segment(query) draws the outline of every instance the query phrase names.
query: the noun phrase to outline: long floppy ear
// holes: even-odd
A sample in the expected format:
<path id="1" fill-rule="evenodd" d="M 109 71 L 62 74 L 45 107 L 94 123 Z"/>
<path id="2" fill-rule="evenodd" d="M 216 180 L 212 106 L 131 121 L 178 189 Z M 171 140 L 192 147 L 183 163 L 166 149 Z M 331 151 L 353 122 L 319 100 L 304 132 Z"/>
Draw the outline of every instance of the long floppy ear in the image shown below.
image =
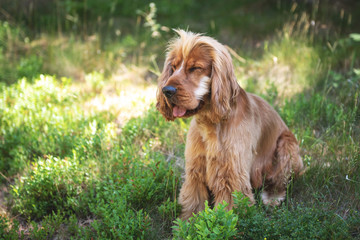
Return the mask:
<path id="1" fill-rule="evenodd" d="M 236 98 L 240 91 L 240 87 L 237 81 L 235 76 L 232 62 L 232 58 L 227 50 L 224 46 L 217 42 L 216 42 L 214 47 L 213 58 L 213 62 L 211 80 L 211 98 L 212 118 L 214 122 L 219 122 L 228 118 L 232 105 L 236 102 Z"/>
<path id="2" fill-rule="evenodd" d="M 171 67 L 169 58 L 167 57 L 164 64 L 164 68 L 159 78 L 157 92 L 157 102 L 156 107 L 165 118 L 167 120 L 173 121 L 175 119 L 173 115 L 171 104 L 168 103 L 167 100 L 162 92 L 162 88 L 166 85 L 165 84 L 170 77 L 171 75 Z"/>

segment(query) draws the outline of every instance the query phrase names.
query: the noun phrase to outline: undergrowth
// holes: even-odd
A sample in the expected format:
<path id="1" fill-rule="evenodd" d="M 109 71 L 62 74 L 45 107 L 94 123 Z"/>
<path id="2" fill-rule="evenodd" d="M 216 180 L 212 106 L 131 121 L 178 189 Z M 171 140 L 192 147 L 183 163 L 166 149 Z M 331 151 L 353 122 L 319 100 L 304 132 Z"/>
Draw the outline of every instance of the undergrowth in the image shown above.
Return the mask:
<path id="1" fill-rule="evenodd" d="M 310 207 L 305 207 L 299 204 L 292 208 L 285 207 L 270 209 L 264 206 L 249 206 L 250 202 L 243 194 L 238 192 L 234 194 L 234 210 L 229 211 L 225 210 L 227 203 L 219 204 L 213 211 L 205 202 L 205 210 L 185 221 L 179 219 L 175 221 L 176 226 L 172 227 L 175 239 L 291 239 L 295 238 L 310 239 L 349 239 L 353 237 L 355 227 L 359 222 L 359 213 L 357 212 L 346 220 L 346 221 L 334 212 L 328 209 L 324 212 L 325 206 L 322 209 Z"/>

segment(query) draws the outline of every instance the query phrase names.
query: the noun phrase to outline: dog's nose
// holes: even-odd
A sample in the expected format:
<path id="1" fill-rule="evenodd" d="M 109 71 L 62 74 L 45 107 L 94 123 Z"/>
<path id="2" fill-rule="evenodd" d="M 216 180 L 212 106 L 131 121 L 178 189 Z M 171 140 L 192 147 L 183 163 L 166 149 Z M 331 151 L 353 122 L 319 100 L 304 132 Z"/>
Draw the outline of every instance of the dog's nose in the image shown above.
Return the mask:
<path id="1" fill-rule="evenodd" d="M 175 87 L 171 86 L 167 86 L 163 88 L 162 87 L 162 91 L 167 98 L 170 98 L 176 93 L 177 89 Z"/>

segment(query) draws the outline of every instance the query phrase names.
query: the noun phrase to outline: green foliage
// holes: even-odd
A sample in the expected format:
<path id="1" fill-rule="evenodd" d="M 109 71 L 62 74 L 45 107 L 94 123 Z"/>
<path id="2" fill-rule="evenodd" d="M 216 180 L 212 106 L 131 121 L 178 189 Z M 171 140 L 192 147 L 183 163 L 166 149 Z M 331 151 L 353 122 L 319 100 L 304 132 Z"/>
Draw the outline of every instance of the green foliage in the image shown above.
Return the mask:
<path id="1" fill-rule="evenodd" d="M 77 94 L 70 89 L 69 81 L 63 77 L 61 84 L 54 77 L 42 75 L 31 83 L 24 79 L 8 87 L 4 86 L 1 88 L 0 107 L 0 128 L 2 136 L 0 143 L 0 156 L 4 161 L 0 161 L 0 170 L 7 176 L 12 176 L 18 172 L 26 166 L 30 160 L 47 155 L 58 156 L 61 158 L 73 156 L 73 149 L 77 150 L 78 153 L 82 158 L 84 153 L 91 155 L 96 155 L 103 148 L 108 147 L 112 140 L 111 135 L 103 136 L 112 132 L 114 128 L 113 124 L 102 123 L 103 117 L 98 115 L 95 121 L 92 116 L 85 116 L 77 104 L 74 104 L 78 98 Z"/>
<path id="2" fill-rule="evenodd" d="M 262 238 L 271 239 L 282 239 L 297 238 L 301 237 L 303 239 L 346 239 L 351 237 L 348 223 L 359 216 L 357 213 L 351 216 L 350 220 L 346 221 L 329 209 L 328 208 L 325 212 L 326 206 L 322 206 L 322 208 L 306 207 L 299 205 L 295 205 L 293 209 L 288 208 L 285 206 L 273 209 L 266 209 L 270 212 L 266 213 L 261 206 L 249 206 L 249 201 L 240 193 L 236 193 L 235 198 L 235 214 L 239 215 L 238 227 L 238 239 L 258 239 Z"/>
<path id="3" fill-rule="evenodd" d="M 104 85 L 104 76 L 101 74 L 97 72 L 93 72 L 91 73 L 86 75 L 85 78 L 86 83 L 90 85 L 92 93 L 97 94 L 100 92 Z"/>
<path id="4" fill-rule="evenodd" d="M 123 186 L 117 178 L 115 183 L 112 179 L 108 180 L 105 180 L 98 184 L 96 188 L 97 193 L 94 204 L 90 206 L 90 211 L 100 220 L 95 220 L 91 225 L 92 229 L 91 232 L 95 232 L 94 235 L 97 238 L 113 238 L 122 239 L 137 238 L 144 239 L 149 233 L 151 219 L 148 214 L 141 209 L 139 211 L 132 208 L 131 200 L 134 200 L 128 195 L 129 191 L 137 191 L 137 189 L 132 186 L 131 181 Z M 145 205 L 141 206 L 145 208 Z"/>
<path id="5" fill-rule="evenodd" d="M 18 78 L 22 78 L 24 77 L 31 80 L 36 77 L 39 76 L 42 69 L 43 62 L 41 58 L 35 55 L 34 55 L 24 58 L 21 59 L 17 69 Z"/>
<path id="6" fill-rule="evenodd" d="M 42 58 L 34 53 L 29 55 L 27 51 L 24 50 L 28 48 L 26 45 L 29 43 L 30 39 L 24 34 L 24 30 L 18 26 L 5 21 L 0 21 L 0 82 L 11 83 L 20 78 L 25 77 L 31 80 L 36 77 L 42 73 L 43 62 Z"/>
<path id="7" fill-rule="evenodd" d="M 11 221 L 7 216 L 0 214 L 0 238 L 2 239 L 9 240 L 18 239 L 19 234 L 18 236 L 17 232 L 19 228 L 20 223 L 16 220 Z"/>
<path id="8" fill-rule="evenodd" d="M 161 204 L 158 208 L 158 210 L 161 215 L 163 219 L 169 220 L 176 219 L 177 215 L 178 217 L 181 209 L 181 206 L 177 203 L 176 199 L 173 201 L 169 198 Z"/>
<path id="9" fill-rule="evenodd" d="M 145 239 L 150 235 L 155 234 L 150 232 L 151 214 L 158 215 L 158 212 L 162 213 L 161 208 L 158 210 L 152 206 L 158 205 L 166 199 L 166 203 L 170 206 L 177 206 L 174 197 L 178 189 L 178 177 L 170 165 L 166 163 L 161 155 L 155 155 L 151 156 L 148 152 L 142 154 L 144 159 L 134 159 L 134 155 L 130 149 L 131 145 L 123 147 L 121 151 L 121 159 L 115 161 L 116 166 L 114 166 L 109 174 L 96 184 L 94 192 L 90 194 L 96 197 L 90 200 L 90 211 L 96 218 L 87 231 L 92 236 L 98 237 L 128 239 L 133 237 L 136 238 Z M 179 211 L 175 207 L 175 210 L 171 209 L 168 211 Z M 176 214 L 176 212 L 171 213 Z"/>
<path id="10" fill-rule="evenodd" d="M 71 114 L 63 114 L 66 108 L 66 104 L 74 100 L 76 97 L 67 91 L 67 86 L 62 86 L 56 82 L 54 78 L 47 76 L 42 76 L 32 84 L 29 83 L 24 79 L 10 87 L 3 87 L 1 90 L 2 93 L 0 103 L 0 127 L 3 138 L 0 144 L 0 155 L 3 160 L 0 166 L 0 171 L 5 171 L 6 175 L 10 176 L 24 168 L 28 161 L 33 157 L 39 156 L 45 153 L 59 155 L 71 151 L 71 147 L 67 146 L 70 135 L 64 137 L 64 133 L 71 130 L 75 125 L 70 123 L 72 118 Z"/>
<path id="11" fill-rule="evenodd" d="M 180 119 L 174 122 L 167 122 L 156 109 L 155 106 L 152 106 L 147 113 L 143 118 L 139 118 L 131 119 L 127 125 L 123 127 L 123 135 L 126 136 L 125 140 L 128 144 L 134 141 L 140 141 L 137 143 L 143 145 L 145 140 L 151 149 L 152 148 L 157 146 L 158 142 L 163 143 L 161 148 L 168 147 L 173 149 L 162 149 L 166 151 L 175 151 L 176 154 L 183 154 L 185 136 L 189 122 L 189 119 Z"/>
<path id="12" fill-rule="evenodd" d="M 350 38 L 357 42 L 360 42 L 360 34 L 356 33 L 353 33 L 349 35 Z"/>
<path id="13" fill-rule="evenodd" d="M 224 210 L 227 204 L 219 204 L 215 210 L 210 209 L 207 203 L 205 205 L 205 210 L 186 221 L 178 219 L 174 222 L 173 233 L 175 239 L 274 239 L 287 239 L 291 238 L 314 239 L 351 239 L 353 228 L 356 232 L 356 225 L 360 216 L 358 212 L 354 212 L 346 219 L 344 219 L 325 206 L 321 208 L 308 207 L 297 205 L 292 209 L 285 206 L 273 209 L 265 209 L 261 206 L 251 205 L 249 199 L 239 192 L 234 194 L 234 210 L 228 211 Z"/>
<path id="14" fill-rule="evenodd" d="M 34 221 L 28 223 L 31 228 L 30 237 L 34 239 L 45 239 L 63 234 L 62 231 L 80 238 L 86 236 L 92 237 L 129 238 L 133 235 L 143 239 L 150 234 L 151 215 L 157 216 L 162 215 L 165 221 L 172 221 L 171 217 L 164 215 L 168 213 L 175 217 L 179 211 L 175 198 L 179 185 L 179 175 L 177 170 L 164 161 L 163 155 L 159 152 L 159 139 L 166 141 L 170 130 L 152 124 L 157 119 L 161 120 L 161 126 L 165 126 L 165 122 L 153 107 L 144 117 L 135 119 L 126 124 L 122 129 L 127 135 L 116 135 L 116 125 L 105 121 L 102 116 L 90 117 L 75 115 L 79 107 L 72 101 L 80 98 L 69 89 L 70 80 L 64 78 L 61 83 L 49 76 L 41 76 L 32 83 L 22 80 L 11 86 L 2 86 L 2 112 L 8 113 L 1 115 L 2 131 L 6 136 L 2 142 L 3 149 L 12 149 L 13 154 L 3 151 L 4 156 L 9 159 L 3 169 L 9 169 L 8 176 L 23 169 L 22 176 L 11 187 L 9 202 L 12 207 L 12 212 L 29 219 L 42 220 L 40 224 Z M 88 216 L 90 213 L 95 219 L 90 226 L 79 227 L 74 221 L 77 217 Z M 94 73 L 91 77 L 91 83 L 99 83 L 99 76 Z M 58 146 L 65 140 L 69 149 Z M 60 224 L 68 224 L 70 229 L 64 230 Z M 144 146 L 139 149 L 135 143 L 140 143 Z M 41 152 L 37 157 L 33 152 Z M 20 139 L 16 134 L 25 136 Z M 164 207 L 151 208 L 156 205 Z M 174 130 L 178 123 L 174 124 Z M 144 132 L 144 128 L 149 130 Z"/>
<path id="15" fill-rule="evenodd" d="M 40 224 L 34 221 L 28 222 L 31 227 L 28 232 L 27 235 L 30 239 L 35 239 L 44 240 L 54 237 L 52 236 L 57 236 L 61 238 L 65 238 L 65 234 L 68 234 L 64 231 L 65 229 L 65 223 L 70 228 L 74 227 L 73 226 L 71 220 L 71 216 L 69 219 L 65 218 L 65 214 L 58 210 L 56 213 L 52 211 L 52 214 L 46 216 Z M 19 233 L 24 234 L 24 230 Z"/>
<path id="16" fill-rule="evenodd" d="M 225 202 L 218 205 L 215 209 L 211 209 L 208 205 L 208 201 L 205 201 L 205 210 L 200 212 L 189 219 L 189 221 L 178 219 L 173 222 L 177 225 L 173 227 L 173 233 L 175 239 L 232 239 L 236 234 L 236 228 L 238 220 L 238 216 L 235 214 L 233 214 L 233 210 L 227 211 L 226 207 L 229 205 Z"/>
<path id="17" fill-rule="evenodd" d="M 0 21 L 0 82 L 10 83 L 17 78 L 16 65 L 16 47 L 22 37 L 21 31 L 19 27 L 13 26 L 6 22 Z"/>
<path id="18" fill-rule="evenodd" d="M 20 214 L 33 219 L 39 219 L 53 212 L 60 211 L 71 211 L 75 212 L 79 207 L 79 196 L 83 190 L 82 186 L 86 185 L 88 177 L 86 173 L 81 167 L 76 159 L 59 159 L 55 157 L 49 156 L 45 159 L 39 159 L 35 162 L 29 175 L 21 178 L 19 182 L 13 186 L 12 192 L 13 200 L 13 210 L 15 214 Z"/>

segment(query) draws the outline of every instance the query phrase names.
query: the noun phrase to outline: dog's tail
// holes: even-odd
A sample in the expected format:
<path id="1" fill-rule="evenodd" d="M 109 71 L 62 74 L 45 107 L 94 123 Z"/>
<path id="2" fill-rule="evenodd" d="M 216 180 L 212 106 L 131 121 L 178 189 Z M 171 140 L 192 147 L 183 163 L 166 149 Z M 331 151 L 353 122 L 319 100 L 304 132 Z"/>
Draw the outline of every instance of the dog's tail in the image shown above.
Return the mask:
<path id="1" fill-rule="evenodd" d="M 275 157 L 277 158 L 275 162 L 276 162 L 274 172 L 277 177 L 283 175 L 286 179 L 292 175 L 296 177 L 302 175 L 305 171 L 303 163 L 299 153 L 299 146 L 297 141 L 293 133 L 288 130 L 284 130 L 277 140 L 276 153 Z"/>

